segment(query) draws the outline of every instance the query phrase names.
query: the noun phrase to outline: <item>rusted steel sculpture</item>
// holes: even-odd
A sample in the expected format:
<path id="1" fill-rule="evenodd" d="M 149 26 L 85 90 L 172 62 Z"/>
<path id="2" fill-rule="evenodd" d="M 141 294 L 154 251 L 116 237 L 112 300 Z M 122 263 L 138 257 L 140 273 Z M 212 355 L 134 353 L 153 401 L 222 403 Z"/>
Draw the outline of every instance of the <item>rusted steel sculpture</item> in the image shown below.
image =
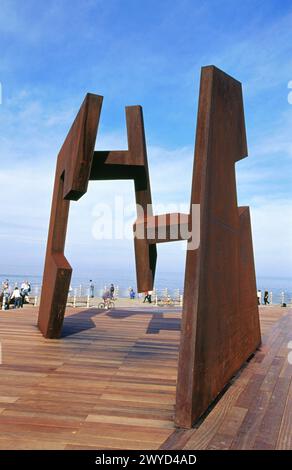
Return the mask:
<path id="1" fill-rule="evenodd" d="M 102 97 L 88 93 L 64 143 L 58 156 L 48 238 L 38 323 L 40 330 L 46 338 L 56 338 L 60 337 L 66 305 L 72 270 L 64 255 L 64 251 L 70 200 L 77 200 L 86 193 L 89 180 L 125 179 L 133 179 L 135 186 L 136 203 L 145 210 L 148 205 L 148 212 L 151 216 L 152 207 L 142 109 L 139 105 L 126 108 L 126 115 L 128 139 L 128 150 L 120 151 L 94 151 L 96 137 L 102 103 Z M 156 262 L 156 246 L 148 244 L 146 240 L 139 240 L 139 248 L 143 254 L 143 280 L 148 285 L 139 283 L 140 291 L 145 290 L 153 286 L 154 275 Z"/>
<path id="2" fill-rule="evenodd" d="M 189 427 L 202 415 L 228 382 L 261 343 L 249 208 L 237 206 L 235 171 L 235 162 L 247 156 L 247 150 L 241 84 L 214 66 L 202 67 L 190 214 L 165 214 L 164 218 L 153 216 L 142 111 L 141 106 L 126 107 L 128 142 L 128 151 L 94 152 L 94 147 L 102 101 L 102 96 L 87 95 L 58 157 L 39 317 L 39 327 L 46 338 L 56 338 L 60 336 L 72 270 L 64 256 L 64 248 L 70 199 L 77 200 L 86 192 L 88 180 L 119 179 L 134 179 L 136 202 L 144 211 L 142 215 L 137 209 L 137 220 L 134 226 L 134 236 L 138 292 L 153 289 L 156 260 L 156 243 L 187 239 L 188 246 L 185 276 L 184 301 L 178 373 L 175 418 L 176 426 Z M 200 207 L 199 225 L 200 243 L 196 249 L 192 248 L 193 204 Z M 164 236 L 160 237 L 160 228 L 165 230 Z"/>

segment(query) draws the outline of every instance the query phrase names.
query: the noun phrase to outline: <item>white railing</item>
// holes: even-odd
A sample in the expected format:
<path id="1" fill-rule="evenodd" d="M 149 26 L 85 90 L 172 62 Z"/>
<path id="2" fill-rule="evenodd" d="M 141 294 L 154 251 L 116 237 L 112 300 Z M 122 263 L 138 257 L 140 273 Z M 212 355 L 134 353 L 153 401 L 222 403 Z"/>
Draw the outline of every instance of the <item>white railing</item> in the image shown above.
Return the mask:
<path id="1" fill-rule="evenodd" d="M 95 285 L 94 290 L 94 297 L 91 299 L 90 292 L 90 287 L 87 285 L 78 283 L 80 284 L 71 287 L 68 296 L 68 304 L 75 307 L 82 306 L 87 307 L 96 304 L 100 298 L 101 299 L 103 292 L 108 289 L 110 285 Z M 182 307 L 183 303 L 183 290 L 180 288 L 172 288 L 166 287 L 160 288 L 154 287 L 152 294 L 152 301 L 155 306 L 161 301 L 169 299 L 173 301 L 177 305 Z M 268 301 L 270 306 L 283 305 L 292 306 L 292 291 L 276 289 L 269 289 Z M 119 300 L 130 299 L 130 288 L 122 286 L 120 284 L 115 286 L 114 297 Z M 37 284 L 31 286 L 30 299 L 30 303 L 37 307 L 40 303 L 41 285 Z M 144 299 L 144 293 L 139 294 L 136 292 L 135 300 Z M 261 294 L 261 305 L 264 305 L 264 293 L 266 289 L 262 289 Z M 14 287 L 12 281 L 10 287 Z M 5 307 L 3 304 L 2 309 Z"/>

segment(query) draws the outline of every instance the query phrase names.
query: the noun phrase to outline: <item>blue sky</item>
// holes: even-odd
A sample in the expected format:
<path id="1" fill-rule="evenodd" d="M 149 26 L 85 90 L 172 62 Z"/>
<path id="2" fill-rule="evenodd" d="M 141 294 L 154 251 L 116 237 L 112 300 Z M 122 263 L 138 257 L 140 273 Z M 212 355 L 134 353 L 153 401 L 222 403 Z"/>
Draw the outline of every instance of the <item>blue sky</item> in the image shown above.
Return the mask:
<path id="1" fill-rule="evenodd" d="M 238 199 L 240 205 L 250 205 L 252 213 L 254 244 L 257 274 L 261 276 L 292 276 L 292 212 L 291 208 L 292 106 L 288 102 L 288 83 L 292 78 L 292 5 L 290 1 L 255 0 L 251 1 L 203 0 L 118 1 L 112 0 L 26 2 L 0 0 L 0 79 L 2 86 L 2 103 L 0 107 L 1 209 L 2 224 L 0 229 L 1 249 L 0 272 L 42 273 L 56 155 L 87 91 L 105 96 L 96 148 L 126 148 L 124 105 L 139 104 L 143 106 L 154 206 L 158 213 L 158 204 L 180 202 L 188 207 L 189 203 L 200 66 L 214 64 L 242 82 L 244 97 L 249 157 L 237 164 Z M 88 194 L 77 203 L 72 203 L 66 252 L 76 274 L 95 277 L 102 269 L 125 269 L 134 274 L 133 246 L 131 240 L 99 241 L 92 236 L 96 202 L 114 203 L 114 194 L 123 195 L 128 203 L 134 200 L 133 186 L 130 182 L 90 184 Z M 183 272 L 184 256 L 181 244 L 159 246 L 159 271 Z"/>

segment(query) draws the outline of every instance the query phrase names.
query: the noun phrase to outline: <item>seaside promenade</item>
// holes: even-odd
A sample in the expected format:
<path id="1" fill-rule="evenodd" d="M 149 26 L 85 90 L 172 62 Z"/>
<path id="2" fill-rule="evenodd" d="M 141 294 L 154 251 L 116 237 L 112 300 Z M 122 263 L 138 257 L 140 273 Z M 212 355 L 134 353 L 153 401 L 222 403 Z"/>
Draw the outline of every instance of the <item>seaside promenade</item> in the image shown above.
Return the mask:
<path id="1" fill-rule="evenodd" d="M 190 430 L 175 429 L 173 422 L 181 314 L 180 307 L 158 307 L 132 300 L 118 300 L 115 310 L 101 310 L 94 308 L 67 308 L 63 333 L 61 340 L 45 340 L 36 327 L 38 308 L 30 306 L 19 309 L 0 312 L 0 337 L 2 352 L 2 363 L 0 367 L 0 449 L 237 449 L 292 449 L 292 366 L 287 357 L 292 355 L 292 308 L 260 307 L 260 317 L 263 340 L 262 346 L 236 376 L 204 417 Z"/>

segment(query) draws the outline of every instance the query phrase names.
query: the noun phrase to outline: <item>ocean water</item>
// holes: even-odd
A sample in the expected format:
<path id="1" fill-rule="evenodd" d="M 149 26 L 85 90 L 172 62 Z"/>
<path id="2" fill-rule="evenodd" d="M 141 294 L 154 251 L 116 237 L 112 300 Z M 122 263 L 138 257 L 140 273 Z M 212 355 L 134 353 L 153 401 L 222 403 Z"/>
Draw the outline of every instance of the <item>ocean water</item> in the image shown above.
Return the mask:
<path id="1" fill-rule="evenodd" d="M 73 271 L 71 286 L 76 295 L 87 295 L 89 286 L 89 280 L 92 279 L 95 286 L 95 295 L 101 295 L 105 287 L 110 285 L 112 281 L 119 289 L 119 296 L 124 297 L 128 297 L 129 288 L 131 287 L 136 291 L 136 281 L 134 273 L 121 272 L 119 269 L 116 273 L 112 270 L 108 272 L 103 271 L 101 275 L 91 277 L 75 275 Z M 257 277 L 257 288 L 261 289 L 262 293 L 267 289 L 272 295 L 272 304 L 279 304 L 283 302 L 292 303 L 292 278 L 286 277 L 281 278 L 269 277 Z M 167 287 L 169 295 L 177 295 L 178 288 L 181 294 L 183 290 L 184 277 L 183 273 L 169 272 L 157 272 L 156 277 L 155 287 L 158 293 L 162 293 Z M 13 287 L 16 283 L 19 287 L 24 280 L 29 280 L 32 287 L 32 295 L 39 295 L 41 290 L 42 275 L 18 274 L 10 274 L 0 273 L 0 281 L 1 285 L 6 278 L 9 279 L 10 286 Z"/>

